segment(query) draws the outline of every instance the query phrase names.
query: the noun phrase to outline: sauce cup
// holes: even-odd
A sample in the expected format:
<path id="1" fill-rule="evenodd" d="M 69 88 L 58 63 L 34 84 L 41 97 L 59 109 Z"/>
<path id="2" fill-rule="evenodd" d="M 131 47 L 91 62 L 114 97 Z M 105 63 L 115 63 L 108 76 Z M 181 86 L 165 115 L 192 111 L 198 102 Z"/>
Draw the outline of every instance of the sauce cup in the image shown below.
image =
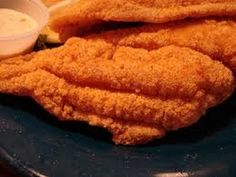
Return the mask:
<path id="1" fill-rule="evenodd" d="M 17 55 L 24 54 L 30 52 L 33 48 L 38 37 L 41 31 L 46 25 L 48 22 L 49 16 L 48 9 L 38 0 L 0 0 L 0 8 L 6 8 L 15 10 L 26 14 L 33 18 L 38 24 L 37 28 L 35 28 L 32 30 L 28 32 L 22 33 L 18 35 L 14 35 L 6 37 L 0 37 L 0 59 L 12 57 Z"/>

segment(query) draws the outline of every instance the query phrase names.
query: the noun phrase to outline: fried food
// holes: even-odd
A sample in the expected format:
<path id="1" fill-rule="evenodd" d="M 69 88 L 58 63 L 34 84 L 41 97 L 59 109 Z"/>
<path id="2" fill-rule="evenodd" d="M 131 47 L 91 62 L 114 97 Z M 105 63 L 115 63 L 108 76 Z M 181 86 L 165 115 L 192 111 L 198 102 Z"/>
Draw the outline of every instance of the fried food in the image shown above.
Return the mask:
<path id="1" fill-rule="evenodd" d="M 71 38 L 64 46 L 50 50 L 46 50 L 15 58 L 5 60 L 0 62 L 0 92 L 32 97 L 47 110 L 61 120 L 69 120 L 84 121 L 94 126 L 98 126 L 108 129 L 113 135 L 113 141 L 117 144 L 129 145 L 144 144 L 154 139 L 163 137 L 167 131 L 176 130 L 193 124 L 204 114 L 207 109 L 220 103 L 230 96 L 234 87 L 234 78 L 231 71 L 219 62 L 213 60 L 207 56 L 188 48 L 172 46 L 168 46 L 157 49 L 136 48 L 119 45 L 101 40 L 94 41 L 77 38 Z"/>
<path id="2" fill-rule="evenodd" d="M 63 0 L 40 0 L 48 7 L 50 7 L 60 2 L 65 1 Z"/>
<path id="3" fill-rule="evenodd" d="M 49 7 L 48 9 L 50 13 L 50 17 L 58 8 L 62 8 L 67 5 L 76 1 L 78 0 L 42 0 L 43 3 L 48 7 Z M 59 37 L 59 34 L 54 31 L 47 25 L 41 32 L 41 34 L 46 36 L 47 37 L 46 40 L 47 43 L 56 44 L 60 44 L 62 43 Z"/>
<path id="4" fill-rule="evenodd" d="M 228 19 L 202 19 L 198 20 L 187 20 L 175 22 L 164 24 L 151 24 L 145 25 L 141 27 L 137 27 L 104 32 L 100 34 L 90 35 L 85 38 L 95 40 L 103 39 L 110 43 L 120 46 L 125 46 L 135 48 L 144 48 L 150 50 L 159 48 L 165 46 L 172 45 L 172 44 L 177 46 L 188 47 L 195 50 L 207 55 L 211 57 L 212 59 L 221 61 L 228 67 L 236 74 L 236 25 L 235 21 Z"/>
<path id="5" fill-rule="evenodd" d="M 59 34 L 53 31 L 48 27 L 50 26 L 46 26 L 41 32 L 42 35 L 45 36 L 46 36 L 46 42 L 52 44 L 62 44 L 62 42 L 60 40 Z"/>
<path id="6" fill-rule="evenodd" d="M 51 29 L 48 25 L 41 31 L 42 36 L 43 35 L 47 37 L 46 38 L 47 43 L 58 44 L 62 43 L 61 42 L 59 38 L 59 34 L 52 30 Z M 69 2 L 69 0 L 42 0 L 43 3 L 47 6 L 50 13 L 51 15 L 53 11 L 56 8 L 58 8 Z"/>
<path id="7" fill-rule="evenodd" d="M 58 10 L 52 18 L 50 23 L 53 30 L 61 34 L 62 36 L 62 40 L 68 39 L 71 36 L 77 36 L 85 32 L 97 27 L 97 25 L 106 23 L 107 22 L 136 22 L 159 23 L 164 23 L 177 20 L 181 20 L 190 17 L 194 18 L 214 16 L 220 17 L 225 16 L 236 16 L 236 0 L 170 0 L 126 0 L 79 0 L 79 1 Z"/>

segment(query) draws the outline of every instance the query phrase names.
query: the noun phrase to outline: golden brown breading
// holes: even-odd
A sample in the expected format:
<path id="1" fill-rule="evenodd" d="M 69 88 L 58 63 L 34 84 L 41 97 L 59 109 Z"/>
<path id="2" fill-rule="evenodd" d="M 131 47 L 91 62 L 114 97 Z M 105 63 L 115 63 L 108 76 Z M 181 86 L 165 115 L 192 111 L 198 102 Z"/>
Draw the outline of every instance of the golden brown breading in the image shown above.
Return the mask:
<path id="1" fill-rule="evenodd" d="M 236 74 L 236 24 L 233 20 L 219 19 L 201 19 L 199 20 L 191 20 L 181 21 L 164 24 L 151 24 L 140 27 L 116 30 L 88 36 L 86 38 L 93 40 L 99 39 L 103 39 L 112 44 L 124 46 L 128 46 L 134 48 L 157 49 L 161 47 L 170 45 L 172 44 L 177 46 L 188 47 L 198 51 L 211 57 L 212 59 L 221 61 L 228 67 Z"/>
<path id="2" fill-rule="evenodd" d="M 130 145 L 143 144 L 157 138 L 163 137 L 167 131 L 174 130 L 188 126 L 194 123 L 204 114 L 207 109 L 220 103 L 230 96 L 233 90 L 234 84 L 234 79 L 231 71 L 219 62 L 212 60 L 207 56 L 187 48 L 173 46 L 169 46 L 158 49 L 148 50 L 144 48 L 134 48 L 122 46 L 117 46 L 102 40 L 88 41 L 84 39 L 72 38 L 63 46 L 55 49 L 43 51 L 24 56 L 6 60 L 0 62 L 0 92 L 32 97 L 48 111 L 62 120 L 70 120 L 83 121 L 87 122 L 91 125 L 104 127 L 110 131 L 113 135 L 113 141 L 118 144 Z"/>
<path id="3" fill-rule="evenodd" d="M 64 1 L 62 0 L 40 0 L 48 7 L 49 7 L 58 3 L 59 2 Z"/>
<path id="4" fill-rule="evenodd" d="M 77 35 L 85 31 L 89 30 L 95 26 L 102 23 L 111 21 L 126 22 L 138 22 L 159 23 L 163 23 L 188 18 L 186 17 L 191 17 L 195 18 L 211 16 L 236 16 L 236 0 L 170 0 L 109 0 L 79 0 L 79 1 L 69 5 L 67 7 L 59 9 L 57 13 L 53 16 L 50 23 L 53 30 L 60 33 L 65 38 L 69 38 L 68 34 L 73 35 Z"/>

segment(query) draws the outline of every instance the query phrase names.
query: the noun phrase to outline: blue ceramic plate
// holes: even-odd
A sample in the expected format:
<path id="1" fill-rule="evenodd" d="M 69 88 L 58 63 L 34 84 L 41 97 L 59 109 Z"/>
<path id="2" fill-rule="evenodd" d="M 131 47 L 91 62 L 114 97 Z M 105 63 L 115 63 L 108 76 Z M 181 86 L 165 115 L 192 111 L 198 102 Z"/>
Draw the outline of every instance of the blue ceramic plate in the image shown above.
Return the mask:
<path id="1" fill-rule="evenodd" d="M 23 98 L 6 95 L 0 95 L 0 160 L 24 176 L 37 176 L 64 177 L 147 177 L 186 177 L 190 176 L 199 177 L 236 177 L 236 116 L 235 103 L 236 95 L 232 96 L 229 100 L 219 107 L 212 109 L 195 125 L 189 128 L 170 133 L 167 137 L 144 146 L 132 147 L 117 146 L 113 144 L 110 139 L 110 134 L 102 129 L 90 127 L 85 124 L 76 123 L 72 122 L 68 123 L 63 123 L 59 122 L 45 111 L 32 100 L 28 98 Z"/>

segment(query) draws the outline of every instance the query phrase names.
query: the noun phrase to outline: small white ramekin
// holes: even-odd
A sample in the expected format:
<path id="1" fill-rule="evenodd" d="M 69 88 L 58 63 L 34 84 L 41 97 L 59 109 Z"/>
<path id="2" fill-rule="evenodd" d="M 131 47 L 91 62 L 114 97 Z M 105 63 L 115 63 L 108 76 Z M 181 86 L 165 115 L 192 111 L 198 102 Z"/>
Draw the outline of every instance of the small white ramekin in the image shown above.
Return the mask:
<path id="1" fill-rule="evenodd" d="M 48 9 L 38 0 L 0 0 L 0 8 L 6 8 L 16 10 L 24 13 L 27 14 L 35 19 L 38 23 L 38 27 L 28 32 L 23 33 L 19 35 L 15 35 L 7 37 L 0 37 L 0 59 L 14 56 L 32 51 L 32 49 L 42 29 L 47 25 L 49 17 Z"/>

